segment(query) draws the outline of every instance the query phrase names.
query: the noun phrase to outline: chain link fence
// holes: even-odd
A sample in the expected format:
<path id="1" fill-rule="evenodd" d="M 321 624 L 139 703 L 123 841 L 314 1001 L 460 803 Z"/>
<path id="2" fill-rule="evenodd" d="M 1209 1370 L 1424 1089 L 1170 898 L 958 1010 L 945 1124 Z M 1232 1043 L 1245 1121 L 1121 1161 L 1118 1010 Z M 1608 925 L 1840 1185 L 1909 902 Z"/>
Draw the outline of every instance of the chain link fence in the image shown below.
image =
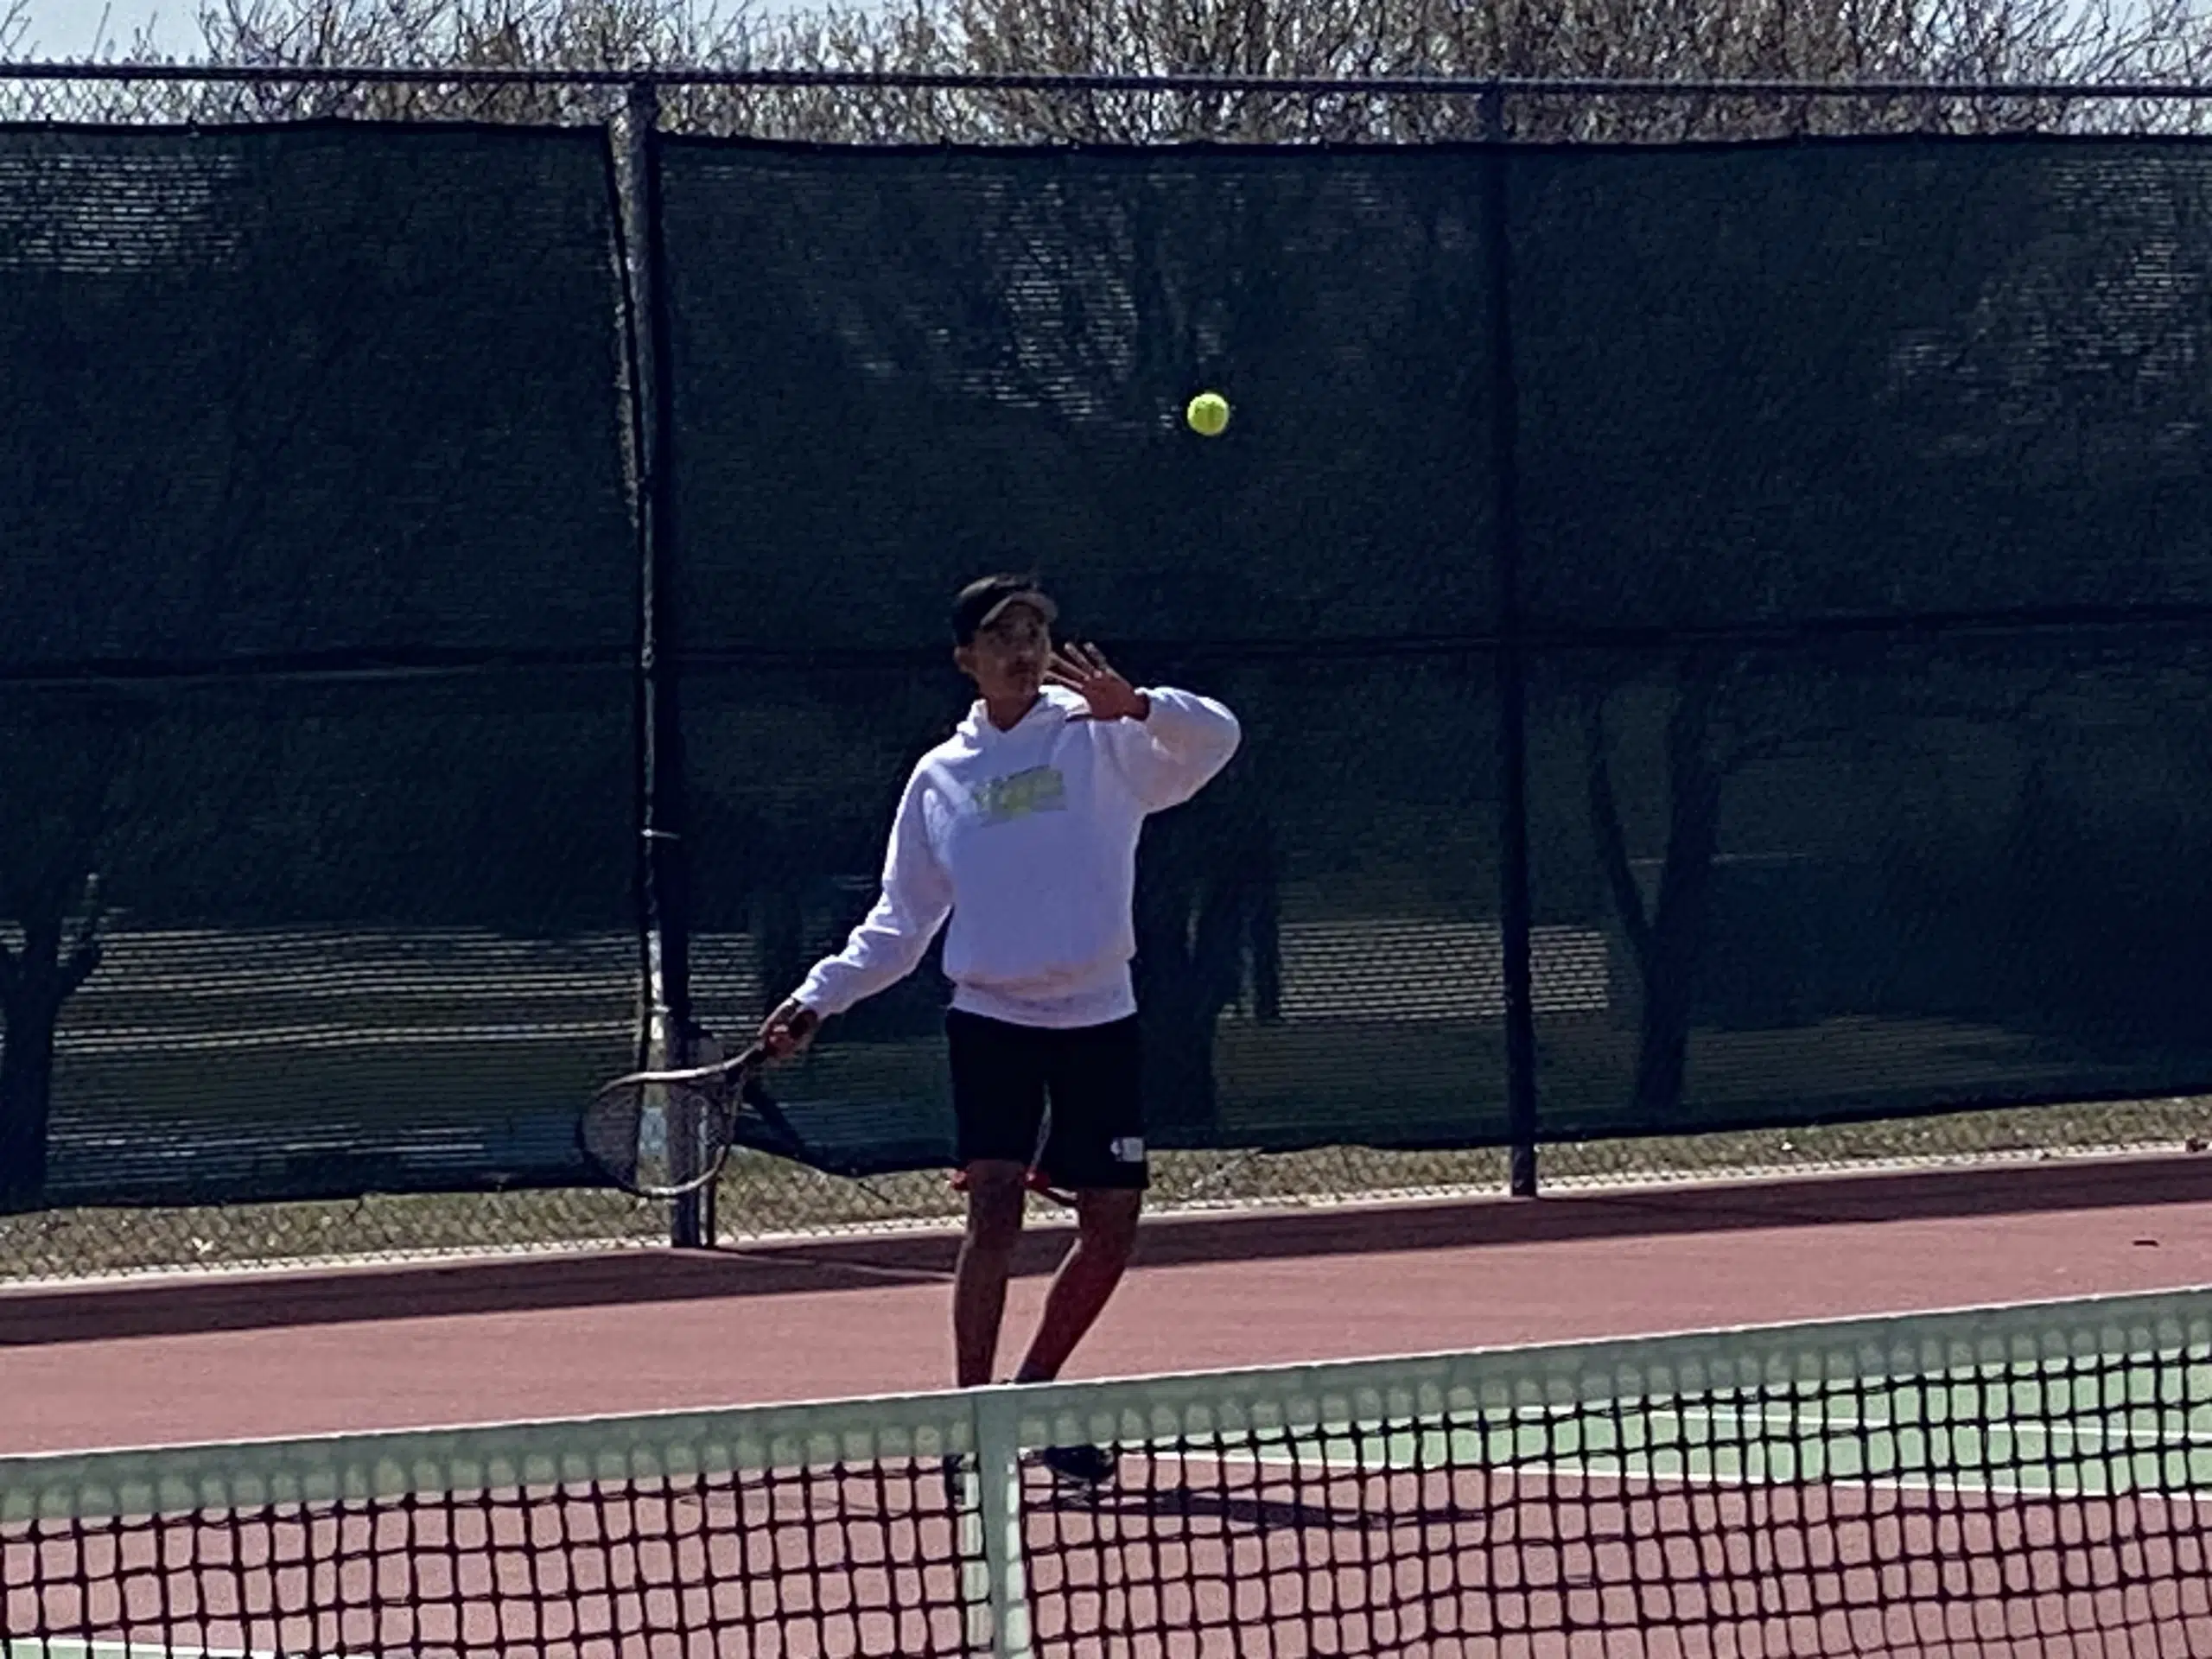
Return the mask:
<path id="1" fill-rule="evenodd" d="M 104 1275 L 651 1247 L 668 1243 L 667 1207 L 604 1192 L 371 1195 L 355 1199 L 190 1207 L 64 1208 L 0 1217 L 0 1284 Z M 2212 1099 L 2195 1098 L 2019 1108 L 1794 1128 L 1548 1145 L 1544 1151 L 1544 1185 L 1555 1191 L 2152 1153 L 2201 1154 L 2212 1141 Z M 1167 1152 L 1155 1160 L 1154 1214 L 1502 1195 L 1509 1166 L 1504 1148 L 1410 1154 L 1335 1147 L 1296 1154 Z M 912 1173 L 853 1181 L 754 1154 L 736 1154 L 718 1192 L 719 1242 L 727 1247 L 798 1236 L 957 1225 L 959 1198 L 942 1174 Z M 1061 1225 L 1065 1214 L 1038 1203 L 1032 1222 Z"/>
<path id="2" fill-rule="evenodd" d="M 127 129 L 327 123 L 610 130 L 615 179 L 606 220 L 578 230 L 579 270 L 637 189 L 635 124 L 645 111 L 664 134 L 849 144 L 1161 143 L 1193 137 L 1282 144 L 1647 145 L 1663 151 L 1715 141 L 1994 135 L 2171 138 L 2200 133 L 2212 99 L 2170 86 L 1837 89 L 1782 86 L 1461 85 L 1190 77 L 978 77 L 948 72 L 874 79 L 816 68 L 696 76 L 610 68 L 577 75 L 429 66 L 410 71 L 0 70 L 0 120 Z M 525 1192 L 410 1192 L 199 1206 L 151 1202 L 82 1204 L 86 1192 L 0 1219 L 0 1280 L 500 1250 L 618 1248 L 666 1242 L 668 1211 L 597 1190 L 556 1185 Z M 1599 1112 L 1542 1147 L 1543 1182 L 1552 1187 L 2149 1149 L 2198 1149 L 2208 1122 L 2205 1100 L 2148 1090 L 2144 1099 L 1909 1114 L 1854 1122 L 1610 1135 Z M 1505 1147 L 1400 1151 L 1355 1147 L 1265 1150 L 1163 1151 L 1155 1163 L 1156 1208 L 1317 1204 L 1503 1190 L 1510 1161 Z M 423 966 L 452 943 L 417 944 L 351 983 L 416 1007 L 417 1027 L 461 1054 L 526 1016 L 588 1050 L 594 1075 L 622 1064 L 630 1028 L 602 1016 L 633 971 L 626 938 L 609 934 L 594 950 L 535 969 L 512 1007 L 456 1014 L 479 970 Z M 951 1223 L 959 1206 L 943 1174 L 931 1171 L 844 1179 L 749 1152 L 734 1158 L 712 1212 L 721 1239 Z M 516 719 L 557 703 L 583 721 L 528 737 L 543 756 L 570 748 L 588 727 L 606 765 L 583 783 L 604 794 L 629 716 L 627 679 L 593 680 L 620 660 L 586 640 L 518 698 Z M 355 1059 L 318 1061 L 315 1034 L 330 1015 L 304 1001 L 285 1016 L 304 1039 L 269 1046 L 257 1095 L 291 1097 L 345 1138 L 343 1103 L 395 1086 Z M 198 1033 L 255 1020 L 300 993 L 280 965 L 269 982 L 228 982 L 240 952 L 228 947 L 168 973 L 175 1029 Z M 311 722 L 357 745 L 445 718 L 421 702 L 375 711 L 332 700 Z M 194 1086 L 189 1052 L 110 1078 L 109 1113 Z M 94 996 L 74 1009 L 79 1037 L 145 1046 L 144 1008 L 106 1019 Z M 575 825 L 592 817 L 575 798 L 522 792 L 514 816 Z M 51 728 L 50 684 L 10 685 L 8 721 Z M 755 1014 L 761 988 L 750 984 L 702 1012 L 723 1026 Z M 252 724 L 219 711 L 205 715 L 211 751 Z M 1925 1037 L 1931 1055 L 1974 1039 L 1965 1021 Z M 105 708 L 73 714 L 87 734 L 117 729 Z M 465 747 L 426 764 L 464 770 L 482 750 Z M 1708 1066 L 1781 1040 L 1739 1039 Z M 540 869 L 561 868 L 573 848 L 537 848 Z M 194 982 L 229 1008 L 211 1025 Z M 332 950 L 295 940 L 323 972 Z M 1831 1058 L 1860 1039 L 1830 1032 Z M 29 932 L 18 921 L 5 943 L 22 951 Z M 1901 1040 L 1886 1029 L 1865 1039 L 1870 1048 Z M 264 939 L 244 953 L 275 961 Z M 1469 1071 L 1452 1085 L 1483 1093 Z"/>

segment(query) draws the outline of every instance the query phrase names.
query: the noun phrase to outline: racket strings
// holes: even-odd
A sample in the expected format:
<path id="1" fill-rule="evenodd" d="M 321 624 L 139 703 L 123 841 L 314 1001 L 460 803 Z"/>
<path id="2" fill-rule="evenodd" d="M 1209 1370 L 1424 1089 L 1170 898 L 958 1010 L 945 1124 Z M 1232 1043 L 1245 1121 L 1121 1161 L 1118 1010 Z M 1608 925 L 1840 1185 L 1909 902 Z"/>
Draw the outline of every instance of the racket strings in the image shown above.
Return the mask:
<path id="1" fill-rule="evenodd" d="M 582 1131 L 584 1151 L 620 1186 L 645 1196 L 674 1196 L 700 1189 L 716 1179 L 732 1141 L 733 1120 L 728 1090 L 645 1076 L 620 1079 L 602 1090 L 586 1113 Z"/>

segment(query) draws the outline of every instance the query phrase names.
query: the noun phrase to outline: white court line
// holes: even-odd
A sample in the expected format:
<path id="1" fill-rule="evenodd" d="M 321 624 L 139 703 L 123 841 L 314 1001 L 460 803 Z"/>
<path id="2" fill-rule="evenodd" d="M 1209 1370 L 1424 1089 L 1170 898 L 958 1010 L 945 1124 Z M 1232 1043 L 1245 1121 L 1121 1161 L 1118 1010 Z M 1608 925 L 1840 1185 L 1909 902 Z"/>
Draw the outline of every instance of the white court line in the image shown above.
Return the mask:
<path id="1" fill-rule="evenodd" d="M 1760 1422 L 1802 1429 L 1857 1433 L 1976 1433 L 2141 1442 L 2158 1449 L 2212 1448 L 2212 1421 L 2173 1431 L 2043 1419 L 1909 1418 L 1898 1419 L 1833 1414 L 1770 1402 L 1758 1407 L 1630 1405 L 1623 1415 L 1649 1421 L 1679 1421 Z M 1590 1405 L 1521 1407 L 1510 1414 L 1512 1421 L 1605 1421 Z M 2117 1414 L 2136 1412 L 2149 1414 L 2177 1408 L 2138 1402 L 2117 1408 Z M 2201 1414 L 2212 1410 L 2212 1403 L 2200 1402 L 2186 1409 Z"/>
<path id="2" fill-rule="evenodd" d="M 1815 1430 L 1847 1433 L 1906 1433 L 2027 1436 L 2143 1444 L 2158 1450 L 2212 1449 L 2212 1433 L 2187 1427 L 2175 1433 L 2136 1427 L 2040 1420 L 1985 1420 L 1885 1419 L 1820 1415 L 1771 1406 L 1754 1411 L 1709 1407 L 1638 1413 L 1651 1420 L 1755 1421 Z"/>
<path id="3" fill-rule="evenodd" d="M 1758 1408 L 1635 1406 L 1624 1414 L 1629 1420 L 1652 1422 L 1756 1423 L 1793 1428 L 1800 1443 L 1825 1433 L 1959 1434 L 1973 1433 L 1988 1439 L 2004 1435 L 2141 1446 L 2157 1451 L 2212 1450 L 2212 1426 L 2166 1430 L 2033 1419 L 1898 1419 L 1832 1415 L 1771 1403 Z M 1316 1432 L 1316 1438 L 1349 1438 L 1357 1434 L 1389 1437 L 1447 1433 L 1478 1436 L 1487 1430 L 1467 1426 L 1446 1430 L 1376 1426 L 1327 1425 Z M 1586 1405 L 1520 1407 L 1510 1414 L 1511 1422 L 1606 1421 Z M 2148 1404 L 2122 1408 L 2152 1413 L 2164 1408 Z M 1684 1442 L 1704 1450 L 1711 1442 Z M 1503 1415 L 1494 1421 L 1502 1426 L 1510 1420 Z"/>
<path id="4" fill-rule="evenodd" d="M 1662 1474 L 1603 1462 L 1487 1465 L 1477 1463 L 1443 1466 L 1400 1463 L 1375 1465 L 1327 1458 L 1318 1453 L 1302 1458 L 1288 1453 L 1249 1453 L 1220 1457 L 1188 1453 L 1176 1453 L 1177 1462 L 1246 1463 L 1269 1467 L 1312 1467 L 1317 1461 L 1332 1471 L 1389 1475 L 1482 1472 L 1514 1479 L 1530 1478 L 1550 1481 L 1610 1481 L 1645 1487 L 1753 1488 L 1821 1486 L 1860 1491 L 2071 1500 L 2124 1496 L 2143 1500 L 2190 1506 L 2212 1502 L 2212 1492 L 2171 1491 L 2152 1487 L 2130 1488 L 2122 1492 L 2084 1486 L 1974 1482 L 1956 1476 L 1917 1478 L 1820 1476 L 1816 1478 L 1686 1471 Z"/>

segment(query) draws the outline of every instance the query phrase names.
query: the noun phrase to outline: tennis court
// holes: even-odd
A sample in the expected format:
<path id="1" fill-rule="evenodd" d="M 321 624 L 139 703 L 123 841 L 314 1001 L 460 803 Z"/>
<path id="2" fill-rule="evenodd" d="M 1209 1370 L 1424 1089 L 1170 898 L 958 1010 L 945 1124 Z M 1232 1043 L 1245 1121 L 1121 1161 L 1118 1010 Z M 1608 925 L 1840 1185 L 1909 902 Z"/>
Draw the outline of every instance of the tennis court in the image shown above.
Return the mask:
<path id="1" fill-rule="evenodd" d="M 0 1460 L 0 1545 L 9 1659 L 27 1654 L 1048 1655 L 2187 1653 L 2212 1652 L 2207 1542 L 2212 1484 L 2212 1288 L 1650 1337 L 1061 1385 Z M 1064 1490 L 1034 1459 L 1039 1448 L 1084 1440 L 1119 1449 L 1121 1478 L 1102 1493 Z"/>

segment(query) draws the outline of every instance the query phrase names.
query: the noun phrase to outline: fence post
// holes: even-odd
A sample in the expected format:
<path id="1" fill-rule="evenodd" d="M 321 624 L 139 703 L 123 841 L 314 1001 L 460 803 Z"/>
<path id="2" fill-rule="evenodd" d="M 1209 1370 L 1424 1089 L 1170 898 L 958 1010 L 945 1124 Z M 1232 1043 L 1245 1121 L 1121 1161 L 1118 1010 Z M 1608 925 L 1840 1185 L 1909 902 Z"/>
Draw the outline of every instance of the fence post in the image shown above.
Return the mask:
<path id="1" fill-rule="evenodd" d="M 1526 674 L 1521 596 L 1521 534 L 1517 495 L 1517 409 L 1511 300 L 1512 272 L 1508 138 L 1503 88 L 1494 83 L 1479 95 L 1484 156 L 1483 217 L 1485 234 L 1492 533 L 1497 628 L 1496 683 L 1499 705 L 1501 938 L 1511 1194 L 1531 1198 L 1537 1192 L 1537 1113 L 1531 935 L 1532 921 L 1527 794 Z"/>
<path id="2" fill-rule="evenodd" d="M 641 79 L 628 88 L 624 130 L 622 203 L 628 292 L 639 549 L 642 895 L 651 1048 L 660 1063 L 682 1064 L 690 1056 L 689 915 L 682 737 L 677 688 L 677 615 L 672 582 L 668 353 L 658 147 L 658 92 L 654 82 Z M 674 1201 L 670 1217 L 670 1243 L 679 1248 L 710 1248 L 715 1236 L 712 1187 Z M 672 1169 L 679 1149 L 670 1146 Z"/>

